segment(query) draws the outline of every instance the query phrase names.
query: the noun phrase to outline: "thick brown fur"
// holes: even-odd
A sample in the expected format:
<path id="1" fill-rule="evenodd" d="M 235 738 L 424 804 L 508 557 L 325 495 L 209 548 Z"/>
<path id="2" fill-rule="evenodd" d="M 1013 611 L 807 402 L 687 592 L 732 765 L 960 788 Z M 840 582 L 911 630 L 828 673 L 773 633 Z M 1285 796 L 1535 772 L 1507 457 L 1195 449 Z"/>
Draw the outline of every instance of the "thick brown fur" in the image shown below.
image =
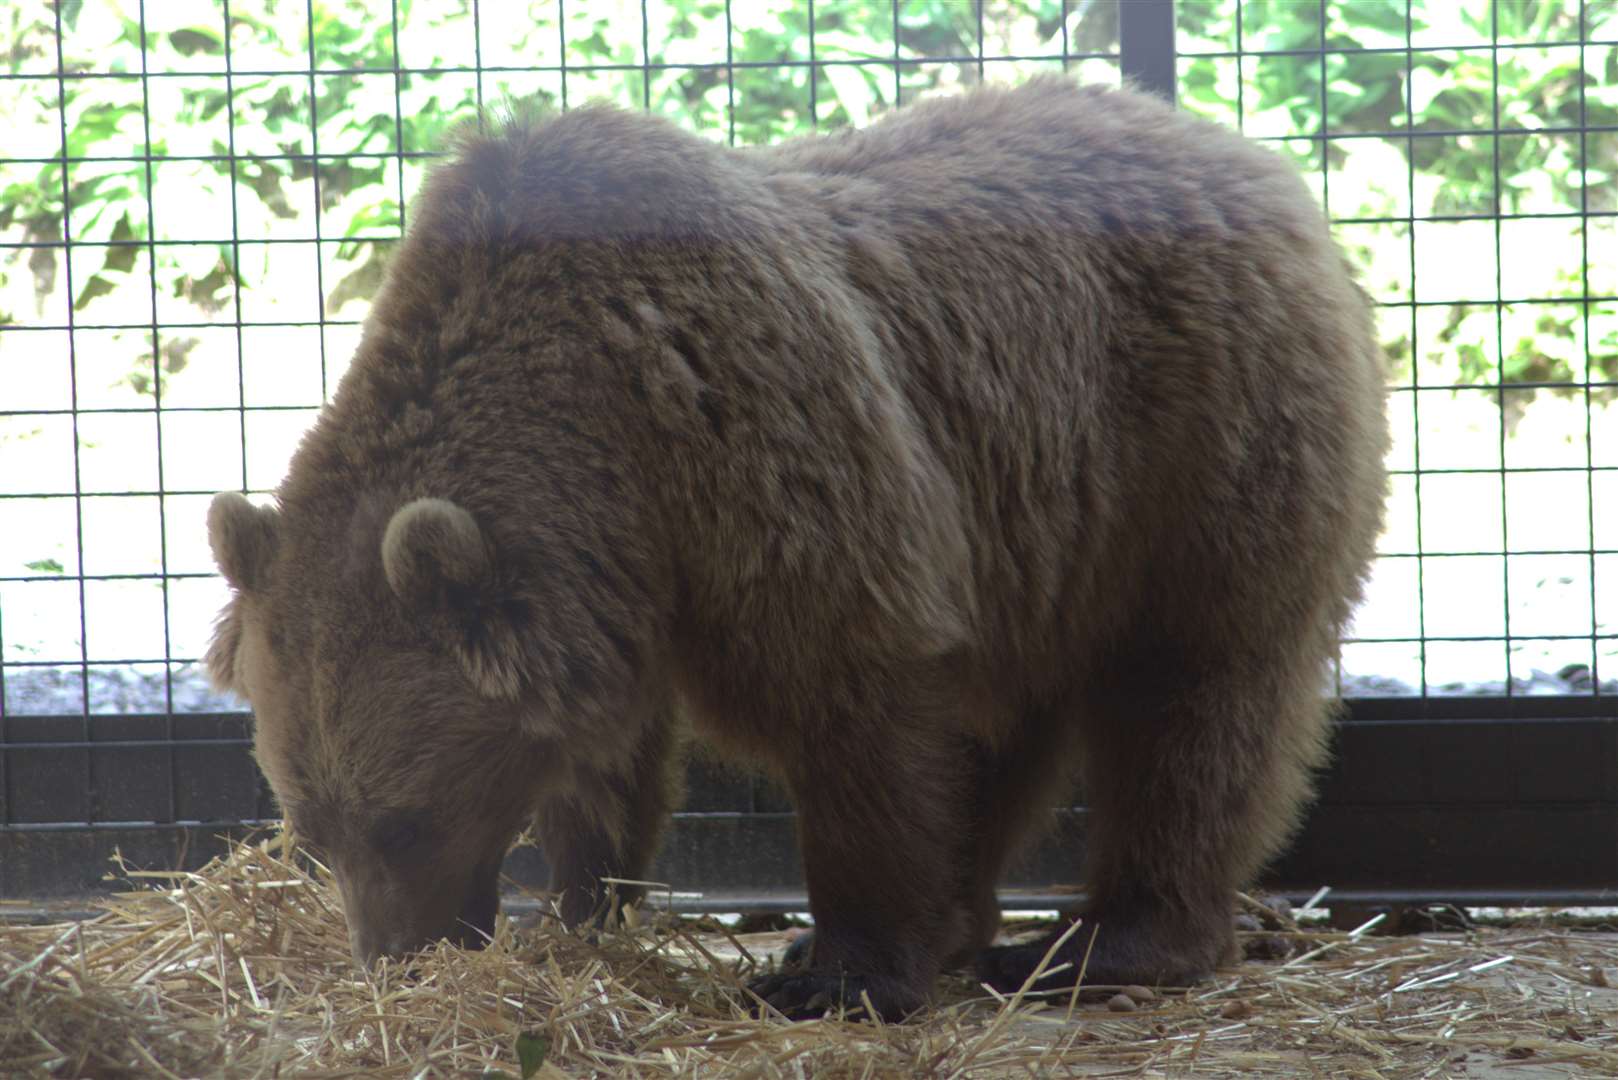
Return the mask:
<path id="1" fill-rule="evenodd" d="M 920 1005 L 942 964 L 988 945 L 999 922 L 993 887 L 1013 850 L 1081 768 L 1092 807 L 1090 981 L 1179 983 L 1208 973 L 1230 945 L 1229 899 L 1289 834 L 1327 742 L 1326 670 L 1374 549 L 1384 488 L 1383 372 L 1368 310 L 1300 179 L 1268 151 L 1144 97 L 1045 80 L 912 106 L 860 133 L 733 151 L 646 116 L 596 107 L 467 138 L 425 186 L 348 375 L 296 455 L 272 512 L 223 495 L 210 523 L 219 563 L 237 589 L 209 658 L 215 675 L 256 705 L 258 758 L 293 823 L 325 848 L 340 879 L 357 956 L 399 953 L 445 933 L 470 941 L 492 924 L 495 873 L 506 844 L 535 814 L 572 922 L 589 917 L 604 875 L 643 876 L 675 794 L 677 712 L 722 751 L 769 767 L 794 794 L 817 934 L 808 970 L 765 979 L 758 988 L 790 1013 L 865 992 L 890 1017 Z M 979 971 L 1004 986 L 1021 981 L 1043 950 L 986 950 Z"/>

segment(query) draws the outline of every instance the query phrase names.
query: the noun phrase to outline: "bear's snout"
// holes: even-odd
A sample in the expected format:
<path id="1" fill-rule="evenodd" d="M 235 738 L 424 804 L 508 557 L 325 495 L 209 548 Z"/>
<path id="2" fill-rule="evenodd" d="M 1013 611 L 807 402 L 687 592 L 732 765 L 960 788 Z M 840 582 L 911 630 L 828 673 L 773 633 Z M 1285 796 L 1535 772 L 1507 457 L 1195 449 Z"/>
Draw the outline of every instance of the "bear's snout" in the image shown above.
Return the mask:
<path id="1" fill-rule="evenodd" d="M 420 948 L 424 941 L 413 945 L 401 936 L 368 933 L 352 926 L 350 932 L 351 953 L 357 966 L 366 971 L 374 970 L 382 959 L 397 959 Z"/>
<path id="2" fill-rule="evenodd" d="M 351 928 L 350 934 L 352 955 L 357 966 L 372 971 L 382 959 L 399 959 L 430 947 L 437 941 L 445 940 L 458 947 L 469 949 L 479 949 L 485 946 L 492 935 L 492 917 L 486 925 L 472 925 L 470 919 L 462 918 L 441 933 L 425 933 L 415 934 L 383 931 L 369 932 L 362 928 Z"/>
<path id="3" fill-rule="evenodd" d="M 444 901 L 454 897 L 454 890 L 423 890 L 417 903 L 399 904 L 399 889 L 376 890 L 392 896 L 392 903 L 368 905 L 364 896 L 348 894 L 364 890 L 343 889 L 352 955 L 357 966 L 370 971 L 384 958 L 397 959 L 430 947 L 441 939 L 461 948 L 476 949 L 484 947 L 492 937 L 499 906 L 497 864 L 495 874 L 483 875 L 462 892 L 458 908 L 446 912 Z"/>

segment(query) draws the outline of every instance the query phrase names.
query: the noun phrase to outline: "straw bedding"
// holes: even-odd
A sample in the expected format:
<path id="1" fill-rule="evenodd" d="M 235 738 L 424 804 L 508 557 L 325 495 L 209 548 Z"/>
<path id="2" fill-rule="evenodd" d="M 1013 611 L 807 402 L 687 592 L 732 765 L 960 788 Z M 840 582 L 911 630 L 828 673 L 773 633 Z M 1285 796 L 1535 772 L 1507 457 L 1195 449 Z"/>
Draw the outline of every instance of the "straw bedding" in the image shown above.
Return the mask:
<path id="1" fill-rule="evenodd" d="M 196 874 L 156 875 L 158 887 L 120 894 L 89 922 L 0 930 L 0 1076 L 508 1076 L 983 1077 L 1040 1076 L 1618 1076 L 1618 938 L 1550 924 L 1406 937 L 1301 929 L 1288 916 L 1263 913 L 1268 925 L 1243 935 L 1268 961 L 1251 960 L 1188 992 L 1109 989 L 998 1000 L 962 977 L 941 985 L 933 1011 L 905 1025 L 750 1018 L 739 984 L 785 942 L 781 934 L 731 935 L 712 922 L 648 914 L 634 927 L 588 940 L 545 924 L 517 931 L 506 919 L 486 951 L 439 948 L 364 981 L 350 965 L 343 922 L 329 877 L 276 834 L 242 845 Z"/>

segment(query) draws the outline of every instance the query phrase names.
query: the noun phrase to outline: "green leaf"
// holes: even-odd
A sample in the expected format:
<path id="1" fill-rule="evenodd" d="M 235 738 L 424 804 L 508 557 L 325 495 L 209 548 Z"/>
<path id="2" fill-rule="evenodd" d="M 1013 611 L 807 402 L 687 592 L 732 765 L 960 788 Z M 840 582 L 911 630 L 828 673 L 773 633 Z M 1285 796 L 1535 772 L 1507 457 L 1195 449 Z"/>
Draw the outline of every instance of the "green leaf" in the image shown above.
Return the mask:
<path id="1" fill-rule="evenodd" d="M 195 28 L 174 31 L 170 36 L 170 40 L 176 51 L 186 57 L 199 53 L 221 53 L 223 44 L 220 34 L 212 28 Z"/>
<path id="2" fill-rule="evenodd" d="M 395 200 L 384 197 L 375 205 L 359 207 L 341 234 L 347 239 L 374 230 L 398 229 L 399 221 L 399 208 Z"/>
<path id="3" fill-rule="evenodd" d="M 523 1032 L 516 1037 L 515 1046 L 520 1065 L 520 1075 L 523 1080 L 529 1080 L 543 1065 L 551 1046 L 550 1040 L 544 1036 L 530 1032 Z"/>
<path id="4" fill-rule="evenodd" d="M 25 568 L 40 573 L 60 574 L 64 572 L 64 566 L 56 559 L 44 559 L 26 563 Z"/>
<path id="5" fill-rule="evenodd" d="M 130 223 L 128 214 L 126 211 L 113 226 L 110 237 L 118 245 L 107 248 L 102 269 L 123 273 L 131 271 L 136 265 L 138 254 L 137 246 L 127 242 L 137 239 L 135 232 Z"/>
<path id="6" fill-rule="evenodd" d="M 82 310 L 89 304 L 101 296 L 111 294 L 115 289 L 114 285 L 105 278 L 99 275 L 94 275 L 88 279 L 74 304 L 75 310 Z"/>

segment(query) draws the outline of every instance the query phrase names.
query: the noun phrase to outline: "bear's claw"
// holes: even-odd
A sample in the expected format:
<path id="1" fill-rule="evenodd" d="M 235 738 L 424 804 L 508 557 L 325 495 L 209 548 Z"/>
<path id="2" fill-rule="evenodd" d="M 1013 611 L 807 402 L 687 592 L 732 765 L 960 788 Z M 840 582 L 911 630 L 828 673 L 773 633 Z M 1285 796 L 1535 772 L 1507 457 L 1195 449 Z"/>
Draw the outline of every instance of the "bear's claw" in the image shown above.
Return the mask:
<path id="1" fill-rule="evenodd" d="M 1177 950 L 1159 944 L 1152 936 L 1121 927 L 1110 934 L 1103 930 L 1092 943 L 1083 932 L 1059 947 L 1041 977 L 1028 988 L 1034 992 L 1072 988 L 1082 972 L 1084 986 L 1145 985 L 1187 987 L 1202 981 L 1214 972 L 1216 950 L 1204 957 L 1210 946 Z M 1002 993 L 1014 993 L 1022 988 L 1044 960 L 1058 934 L 1029 944 L 991 947 L 978 952 L 973 968 L 979 981 Z"/>
<path id="2" fill-rule="evenodd" d="M 786 971 L 758 978 L 749 983 L 749 990 L 771 1008 L 792 1020 L 819 1019 L 830 1014 L 841 1019 L 869 1019 L 871 1007 L 886 1021 L 899 1021 L 920 1005 L 920 1000 L 910 1000 L 912 995 L 896 994 L 885 984 L 893 981 L 865 976 L 808 971 Z"/>

